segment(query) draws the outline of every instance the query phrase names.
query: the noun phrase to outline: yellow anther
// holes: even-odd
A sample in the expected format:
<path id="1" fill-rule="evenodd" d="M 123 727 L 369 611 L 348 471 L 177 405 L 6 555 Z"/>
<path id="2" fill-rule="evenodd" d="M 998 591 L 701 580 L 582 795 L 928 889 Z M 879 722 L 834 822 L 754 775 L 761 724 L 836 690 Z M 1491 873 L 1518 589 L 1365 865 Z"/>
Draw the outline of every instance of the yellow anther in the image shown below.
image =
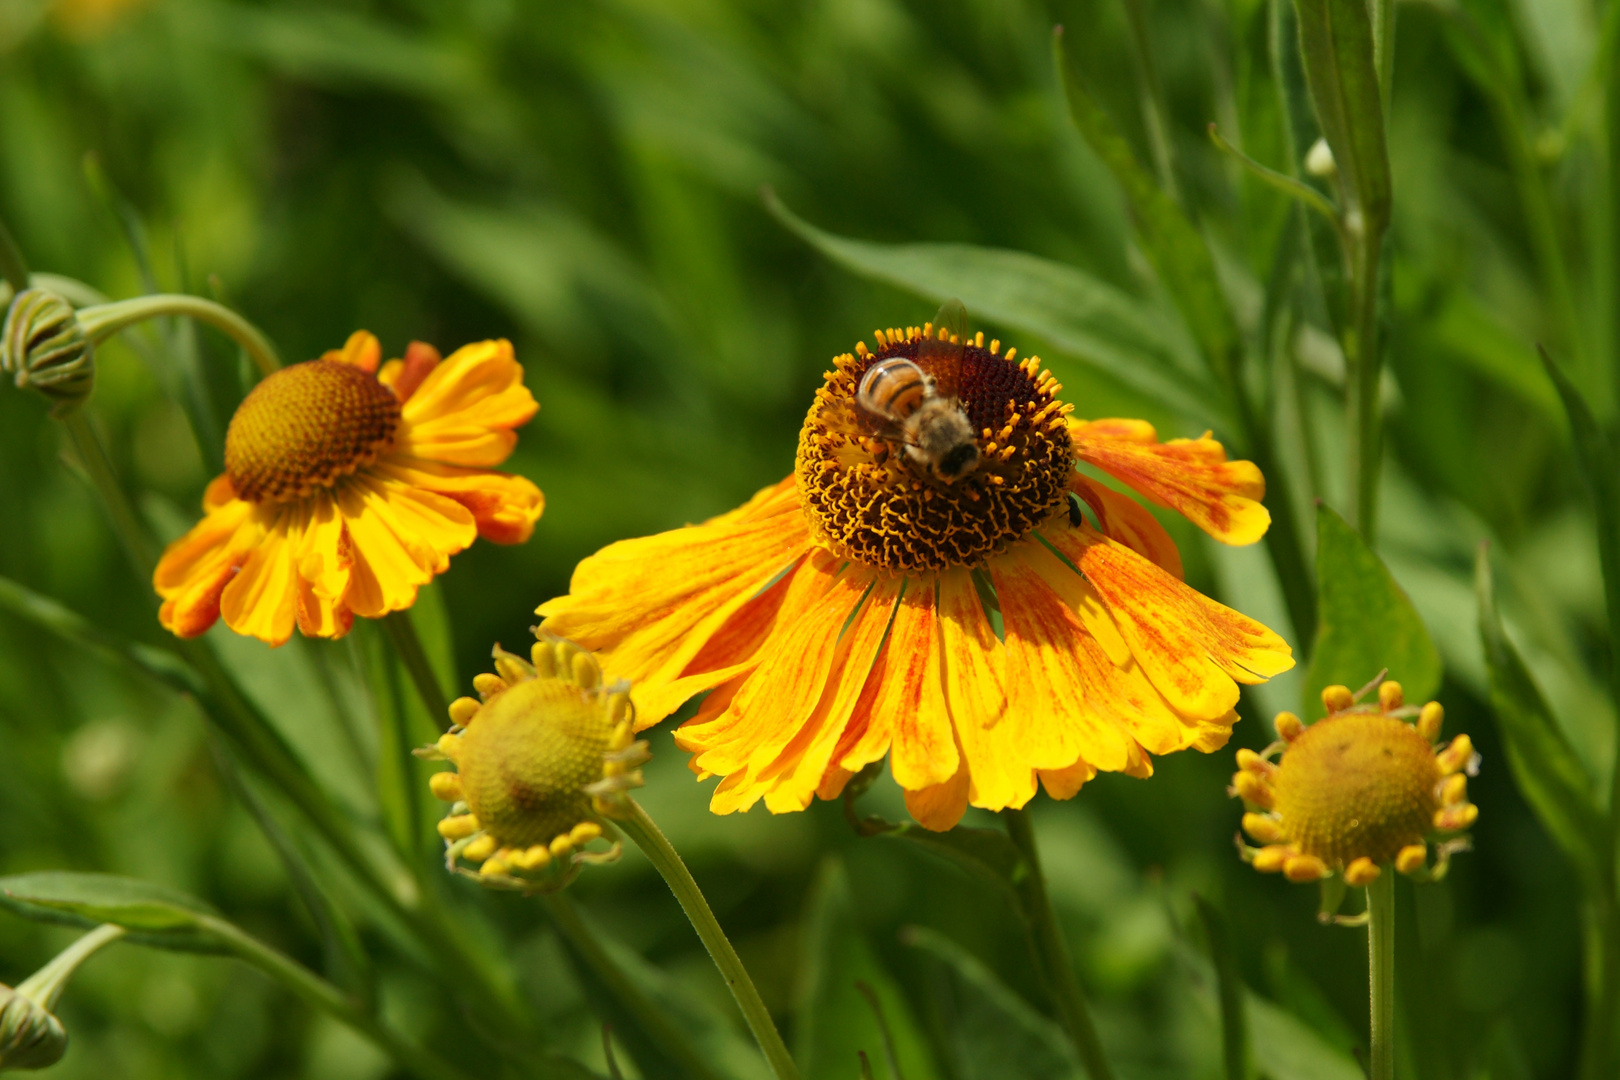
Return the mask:
<path id="1" fill-rule="evenodd" d="M 1437 755 L 1438 764 L 1442 775 L 1450 775 L 1463 770 L 1472 758 L 1474 752 L 1470 737 L 1466 734 L 1460 734 L 1454 738 L 1449 746 Z"/>
<path id="2" fill-rule="evenodd" d="M 1404 847 L 1396 854 L 1395 865 L 1397 870 L 1403 874 L 1410 875 L 1417 873 L 1427 864 L 1427 852 L 1426 845 L 1419 843 Z"/>
<path id="3" fill-rule="evenodd" d="M 1478 817 L 1478 808 L 1475 804 L 1463 803 L 1458 805 L 1445 807 L 1434 814 L 1434 825 L 1437 830 L 1454 832 L 1466 830 L 1472 826 Z"/>
<path id="4" fill-rule="evenodd" d="M 1276 767 L 1251 750 L 1242 747 L 1236 754 L 1236 759 L 1240 768 L 1264 779 L 1275 773 Z"/>
<path id="5" fill-rule="evenodd" d="M 437 741 L 436 745 L 439 752 L 452 761 L 457 761 L 457 757 L 460 751 L 460 737 L 446 732 Z"/>
<path id="6" fill-rule="evenodd" d="M 1275 819 L 1266 815 L 1249 812 L 1242 816 L 1242 828 L 1255 841 L 1262 844 L 1274 844 L 1284 839 L 1280 823 Z"/>
<path id="7" fill-rule="evenodd" d="M 470 813 L 441 819 L 437 824 L 437 830 L 440 836 L 446 840 L 454 842 L 470 836 L 477 832 L 480 826 L 476 817 Z"/>
<path id="8" fill-rule="evenodd" d="M 1316 856 L 1301 854 L 1289 855 L 1283 866 L 1283 873 L 1288 880 L 1298 883 L 1316 881 L 1326 876 L 1329 871 L 1324 861 Z"/>
<path id="9" fill-rule="evenodd" d="M 1444 808 L 1458 805 L 1466 801 L 1467 791 L 1467 777 L 1463 774 L 1459 773 L 1448 777 L 1440 785 L 1439 801 Z"/>
<path id="10" fill-rule="evenodd" d="M 622 719 L 617 723 L 610 740 L 610 750 L 621 750 L 629 746 L 633 740 L 634 735 L 632 725 L 628 719 Z M 615 706 L 615 712 L 619 711 Z"/>
<path id="11" fill-rule="evenodd" d="M 1380 684 L 1378 691 L 1378 697 L 1380 706 L 1386 713 L 1402 707 L 1404 702 L 1401 684 L 1391 679 Z"/>
<path id="12" fill-rule="evenodd" d="M 432 775 L 429 780 L 430 789 L 434 797 L 444 802 L 454 803 L 463 800 L 463 791 L 461 778 L 458 773 L 451 771 L 442 771 Z"/>
<path id="13" fill-rule="evenodd" d="M 473 684 L 480 696 L 487 700 L 494 695 L 506 689 L 508 684 L 496 675 L 488 673 L 479 673 L 473 677 Z"/>
<path id="14" fill-rule="evenodd" d="M 1246 802 L 1264 809 L 1271 809 L 1275 801 L 1274 791 L 1262 780 L 1251 772 L 1244 771 L 1233 775 L 1233 786 L 1239 796 Z"/>
<path id="15" fill-rule="evenodd" d="M 578 848 L 582 847 L 601 836 L 603 831 L 601 826 L 594 822 L 582 822 L 574 827 L 568 836 L 574 847 Z"/>
<path id="16" fill-rule="evenodd" d="M 546 641 L 537 641 L 531 648 L 531 662 L 538 678 L 554 678 L 557 672 L 556 655 L 555 650 Z"/>
<path id="17" fill-rule="evenodd" d="M 1321 697 L 1324 707 L 1330 715 L 1349 709 L 1354 705 L 1354 698 L 1348 687 L 1341 685 L 1332 685 L 1323 689 Z"/>
<path id="18" fill-rule="evenodd" d="M 470 862 L 480 862 L 491 857 L 497 849 L 498 843 L 494 837 L 486 833 L 472 840 L 462 852 L 462 856 Z"/>
<path id="19" fill-rule="evenodd" d="M 509 872 L 508 864 L 500 858 L 490 858 L 483 862 L 479 871 L 480 875 L 487 876 L 506 876 Z"/>
<path id="20" fill-rule="evenodd" d="M 1273 873 L 1281 871 L 1289 858 L 1296 854 L 1292 849 L 1284 845 L 1272 845 L 1264 847 L 1254 855 L 1252 864 L 1256 870 L 1265 873 Z"/>
<path id="21" fill-rule="evenodd" d="M 529 847 L 521 856 L 523 868 L 529 871 L 535 871 L 544 869 L 552 862 L 552 856 L 546 845 L 537 844 Z"/>
<path id="22" fill-rule="evenodd" d="M 1443 706 L 1439 702 L 1431 701 L 1422 706 L 1417 723 L 1417 730 L 1427 741 L 1434 742 L 1440 738 L 1444 716 Z"/>
<path id="23" fill-rule="evenodd" d="M 470 697 L 460 697 L 451 703 L 448 710 L 449 717 L 455 725 L 464 727 L 469 724 L 482 705 L 479 701 Z"/>
<path id="24" fill-rule="evenodd" d="M 1285 711 L 1277 714 L 1273 724 L 1279 737 L 1288 742 L 1297 739 L 1304 729 L 1304 724 L 1297 715 L 1291 712 Z"/>
<path id="25" fill-rule="evenodd" d="M 552 840 L 549 846 L 550 853 L 554 858 L 561 859 L 567 858 L 573 851 L 574 845 L 569 835 L 565 834 L 560 834 Z"/>
<path id="26" fill-rule="evenodd" d="M 601 670 L 594 658 L 589 654 L 582 651 L 576 653 L 572 658 L 571 662 L 573 681 L 585 690 L 593 690 L 600 685 L 602 677 Z"/>
<path id="27" fill-rule="evenodd" d="M 1370 858 L 1361 857 L 1352 861 L 1345 869 L 1343 873 L 1343 880 L 1347 885 L 1358 887 L 1368 885 L 1380 876 L 1381 870 Z"/>
<path id="28" fill-rule="evenodd" d="M 519 658 L 511 654 L 503 652 L 495 656 L 494 661 L 496 669 L 503 681 L 508 685 L 513 685 L 533 677 L 533 670 Z"/>

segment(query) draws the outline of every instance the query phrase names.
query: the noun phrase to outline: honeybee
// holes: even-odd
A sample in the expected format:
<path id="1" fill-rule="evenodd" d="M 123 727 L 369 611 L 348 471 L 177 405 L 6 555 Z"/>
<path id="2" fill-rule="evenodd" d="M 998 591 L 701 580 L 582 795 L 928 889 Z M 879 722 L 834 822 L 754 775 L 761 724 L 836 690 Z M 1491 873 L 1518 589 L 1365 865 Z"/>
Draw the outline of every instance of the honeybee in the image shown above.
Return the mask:
<path id="1" fill-rule="evenodd" d="M 874 363 L 863 376 L 856 394 L 856 405 L 878 423 L 880 436 L 903 446 L 908 457 L 927 468 L 939 480 L 950 484 L 975 470 L 981 457 L 973 428 L 957 397 L 939 392 L 937 379 L 922 364 L 953 378 L 961 362 L 966 326 L 966 312 L 958 300 L 943 306 L 934 326 L 947 328 L 946 338 L 928 337 L 919 346 L 916 360 L 896 356 Z"/>

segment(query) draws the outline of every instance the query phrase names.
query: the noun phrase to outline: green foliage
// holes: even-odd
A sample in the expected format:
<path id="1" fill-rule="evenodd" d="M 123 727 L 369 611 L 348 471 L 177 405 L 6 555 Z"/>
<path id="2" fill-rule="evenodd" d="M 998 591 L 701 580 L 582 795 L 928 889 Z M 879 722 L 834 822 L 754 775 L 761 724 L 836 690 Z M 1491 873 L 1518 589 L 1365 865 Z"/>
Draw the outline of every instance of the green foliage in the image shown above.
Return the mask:
<path id="1" fill-rule="evenodd" d="M 1441 658 L 1417 610 L 1378 557 L 1335 511 L 1325 505 L 1318 507 L 1318 547 L 1316 563 L 1320 606 L 1320 621 L 1303 694 L 1302 715 L 1313 718 L 1320 710 L 1321 690 L 1336 683 L 1356 690 L 1387 667 L 1389 678 L 1401 682 L 1407 700 L 1418 705 L 1430 699 L 1441 685 Z"/>

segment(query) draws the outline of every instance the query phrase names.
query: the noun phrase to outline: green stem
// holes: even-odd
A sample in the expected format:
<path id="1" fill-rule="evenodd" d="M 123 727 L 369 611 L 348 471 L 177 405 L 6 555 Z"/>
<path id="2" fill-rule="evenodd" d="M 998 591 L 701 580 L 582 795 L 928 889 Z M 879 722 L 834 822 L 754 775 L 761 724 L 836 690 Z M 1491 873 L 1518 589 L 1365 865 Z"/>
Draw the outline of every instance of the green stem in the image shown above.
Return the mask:
<path id="1" fill-rule="evenodd" d="M 401 1069 L 423 1080 L 468 1080 L 469 1075 L 425 1048 L 414 1044 L 357 1006 L 336 988 L 279 952 L 266 946 L 229 923 L 208 915 L 197 915 L 198 925 L 220 938 L 239 958 L 269 975 L 307 1003 L 326 1012 L 363 1035 L 392 1058 Z"/>
<path id="2" fill-rule="evenodd" d="M 441 727 L 448 727 L 448 700 L 432 668 L 408 610 L 389 612 L 381 621 L 399 657 L 410 676 L 418 694 L 431 719 Z"/>
<path id="3" fill-rule="evenodd" d="M 0 221 L 0 277 L 10 286 L 13 293 L 21 292 L 29 287 L 29 274 L 25 258 L 5 224 Z"/>
<path id="4" fill-rule="evenodd" d="M 132 563 L 143 580 L 149 580 L 156 564 L 156 551 L 132 504 L 128 500 L 109 459 L 84 410 L 78 409 L 60 418 L 92 483 L 100 494 L 111 524 Z"/>
<path id="5" fill-rule="evenodd" d="M 685 864 L 663 833 L 639 805 L 627 799 L 629 814 L 614 821 L 643 851 L 673 892 L 728 985 L 777 1080 L 797 1080 L 798 1072 L 758 992 L 731 944 L 720 927 L 709 905 Z"/>
<path id="6" fill-rule="evenodd" d="M 1031 821 L 1026 810 L 1008 809 L 1002 812 L 1011 839 L 1022 855 L 1025 865 L 1015 884 L 1037 964 L 1062 1021 L 1091 1080 L 1111 1080 L 1112 1074 L 1076 974 L 1071 953 L 1059 926 L 1047 892 Z"/>
<path id="7" fill-rule="evenodd" d="M 57 999 L 71 977 L 81 964 L 100 949 L 123 936 L 126 932 L 123 927 L 110 924 L 103 924 L 83 936 L 37 971 L 16 988 L 16 992 L 48 1012 L 54 1011 Z"/>
<path id="8" fill-rule="evenodd" d="M 1395 924 L 1394 875 L 1387 868 L 1367 889 L 1370 1002 L 1370 1080 L 1393 1080 L 1395 1049 Z"/>
<path id="9" fill-rule="evenodd" d="M 1354 305 L 1352 339 L 1346 352 L 1346 388 L 1349 429 L 1349 457 L 1353 519 L 1351 523 L 1369 545 L 1374 544 L 1382 436 L 1380 404 L 1380 329 L 1378 313 L 1380 259 L 1385 221 L 1363 220 L 1357 229 L 1351 230 L 1350 247 L 1352 290 Z"/>
<path id="10" fill-rule="evenodd" d="M 254 326 L 228 307 L 204 298 L 182 294 L 154 294 L 81 309 L 78 314 L 80 326 L 92 343 L 97 343 L 135 323 L 161 316 L 187 316 L 212 326 L 229 336 L 248 353 L 263 375 L 269 376 L 281 368 L 281 363 L 270 341 Z"/>
<path id="11" fill-rule="evenodd" d="M 1374 44 L 1374 64 L 1378 79 L 1384 114 L 1387 123 L 1390 112 L 1394 54 L 1396 7 L 1394 0 L 1374 0 L 1370 5 L 1370 14 Z"/>
<path id="12" fill-rule="evenodd" d="M 695 1050 L 686 1036 L 664 1011 L 646 996 L 613 960 L 581 918 L 576 908 L 563 891 L 542 895 L 551 919 L 569 951 L 586 967 L 619 1007 L 631 1014 L 635 1022 L 654 1042 L 658 1051 L 667 1056 L 683 1075 L 695 1080 L 714 1080 L 715 1072 Z"/>

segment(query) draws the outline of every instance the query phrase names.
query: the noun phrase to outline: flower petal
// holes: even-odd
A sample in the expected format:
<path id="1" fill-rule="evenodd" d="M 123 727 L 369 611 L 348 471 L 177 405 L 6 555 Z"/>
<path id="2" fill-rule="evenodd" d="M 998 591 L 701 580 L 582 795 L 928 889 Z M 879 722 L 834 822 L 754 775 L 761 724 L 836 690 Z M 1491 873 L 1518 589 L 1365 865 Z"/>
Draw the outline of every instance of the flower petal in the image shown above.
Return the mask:
<path id="1" fill-rule="evenodd" d="M 1045 581 L 1042 575 L 1065 569 L 1042 545 L 1029 543 L 991 561 L 990 568 L 1003 615 L 1007 653 L 1008 717 L 1021 733 L 1018 741 L 1030 766 L 1042 769 L 1064 768 L 1082 757 L 1101 770 L 1118 771 L 1126 760 L 1126 739 L 1120 728 L 1099 710 L 1095 682 L 1095 659 L 1104 655 L 1077 615 Z M 1088 642 L 1095 654 L 1084 649 Z"/>
<path id="2" fill-rule="evenodd" d="M 345 601 L 355 613 L 371 619 L 412 606 L 419 588 L 448 567 L 449 556 L 468 547 L 477 534 L 471 513 L 451 499 L 380 477 L 360 475 L 337 490 L 337 502 L 350 537 L 353 563 Z"/>
<path id="3" fill-rule="evenodd" d="M 1095 421 L 1070 421 L 1070 433 L 1078 458 L 1098 467 L 1160 505 L 1177 510 L 1215 538 L 1229 544 L 1242 545 L 1258 541 L 1268 529 L 1271 515 L 1260 502 L 1266 489 L 1260 471 L 1250 461 L 1228 461 L 1222 445 L 1207 435 L 1195 440 L 1175 439 L 1161 444 L 1152 425 L 1140 420 L 1111 419 Z"/>
<path id="4" fill-rule="evenodd" d="M 968 805 L 971 779 L 966 757 L 959 754 L 957 771 L 949 779 L 918 791 L 907 790 L 903 793 L 909 814 L 923 827 L 936 832 L 948 831 L 959 823 Z"/>
<path id="5" fill-rule="evenodd" d="M 1096 515 L 1104 533 L 1143 555 L 1179 579 L 1184 579 L 1183 564 L 1176 544 L 1154 516 L 1133 499 L 1076 473 L 1071 483 L 1071 489 L 1084 500 Z"/>
<path id="6" fill-rule="evenodd" d="M 1005 722 L 1007 703 L 1004 674 L 1007 651 L 997 639 L 985 614 L 970 573 L 964 569 L 952 569 L 938 575 L 938 629 L 946 698 L 962 756 L 969 763 L 971 804 L 993 810 L 1023 806 L 1035 794 L 1035 777 L 1012 737 L 1014 725 Z"/>
<path id="7" fill-rule="evenodd" d="M 221 593 L 250 555 L 263 531 L 252 503 L 230 499 L 210 511 L 195 527 L 167 547 L 155 570 L 153 584 L 164 602 L 160 610 L 160 624 L 181 638 L 198 637 L 219 618 Z"/>
<path id="8" fill-rule="evenodd" d="M 950 712 L 945 697 L 936 614 L 935 583 L 931 575 L 921 580 L 909 580 L 889 631 L 888 639 L 869 678 L 878 686 L 871 702 L 866 740 L 839 760 L 844 767 L 857 769 L 880 757 L 886 744 L 890 754 L 890 768 L 898 785 L 911 792 L 949 781 L 958 771 L 959 759 Z"/>
<path id="9" fill-rule="evenodd" d="M 295 624 L 299 590 L 293 556 L 301 538 L 296 535 L 297 507 L 285 507 L 275 514 L 263 536 L 237 574 L 223 589 L 220 599 L 220 613 L 227 625 L 238 634 L 256 637 L 275 647 L 285 643 L 291 635 Z"/>
<path id="10" fill-rule="evenodd" d="M 472 514 L 479 536 L 496 543 L 513 544 L 527 541 L 544 508 L 544 496 L 538 487 L 526 478 L 517 475 L 389 455 L 374 465 L 372 471 L 412 486 L 437 493 L 460 503 Z"/>
<path id="11" fill-rule="evenodd" d="M 322 360 L 339 362 L 353 366 L 369 373 L 376 372 L 381 358 L 381 349 L 379 340 L 368 331 L 360 330 L 352 334 L 341 349 L 329 350 L 322 355 Z"/>
<path id="12" fill-rule="evenodd" d="M 514 357 L 511 344 L 503 339 L 464 346 L 433 368 L 404 404 L 394 450 L 401 455 L 467 466 L 489 467 L 502 463 L 516 444 L 515 428 L 527 422 L 539 408 L 523 381 L 523 370 Z"/>

